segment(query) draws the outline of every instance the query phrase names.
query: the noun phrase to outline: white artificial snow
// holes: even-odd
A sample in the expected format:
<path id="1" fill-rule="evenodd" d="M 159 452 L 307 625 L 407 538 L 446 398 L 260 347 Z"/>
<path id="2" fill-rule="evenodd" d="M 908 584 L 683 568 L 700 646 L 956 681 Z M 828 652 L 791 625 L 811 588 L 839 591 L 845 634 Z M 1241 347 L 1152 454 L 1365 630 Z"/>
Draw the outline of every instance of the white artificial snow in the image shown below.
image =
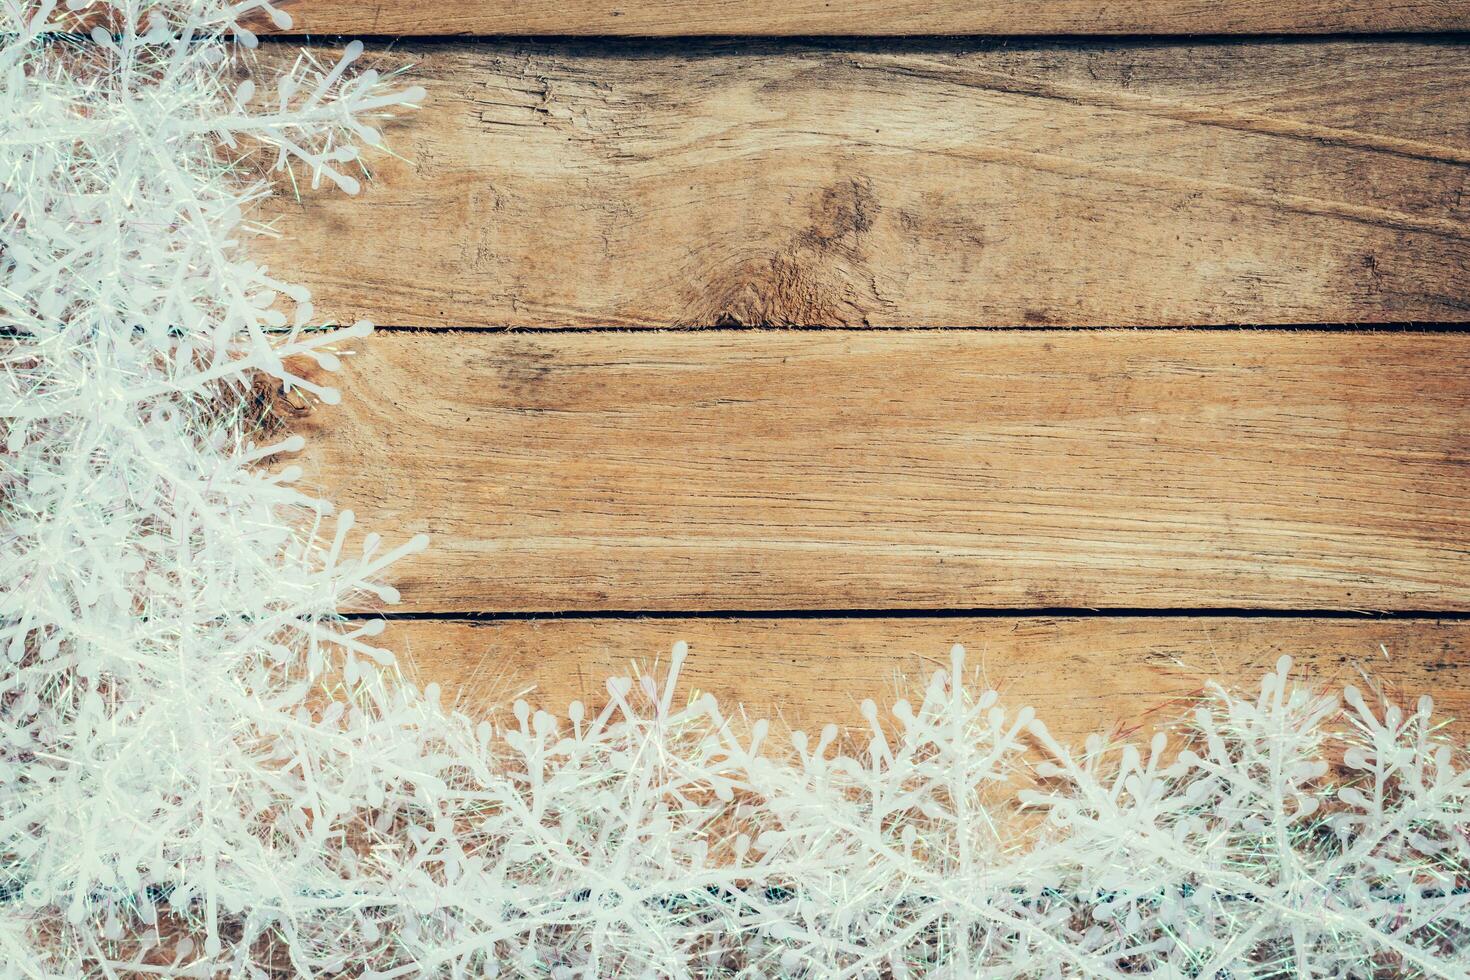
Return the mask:
<path id="1" fill-rule="evenodd" d="M 318 328 L 306 293 L 249 259 L 250 209 L 269 192 L 270 170 L 356 192 L 359 144 L 378 146 L 380 120 L 424 95 L 349 67 L 361 45 L 324 68 L 305 56 L 279 79 L 241 79 L 239 16 L 285 18 L 260 0 L 113 0 L 88 7 L 98 28 L 85 40 L 47 32 L 71 21 L 48 0 L 0 0 L 0 701 L 0 977 L 469 977 L 1232 977 L 1465 976 L 1470 969 L 1470 780 L 1463 752 L 1435 726 L 1427 698 L 1409 713 L 1346 691 L 1346 708 L 1291 681 L 1286 660 L 1251 699 L 1218 691 L 1144 751 L 1095 737 L 1078 750 L 1057 743 L 1027 708 L 1012 713 L 968 681 L 961 653 L 885 723 L 868 703 L 869 734 L 770 737 L 766 723 L 727 719 L 711 698 L 676 701 L 681 644 L 664 681 L 613 679 L 600 711 L 574 704 L 562 719 L 517 701 L 499 723 L 475 722 L 404 683 L 377 639 L 383 623 L 336 616 L 355 593 L 397 599 L 382 571 L 424 540 L 388 547 L 370 533 L 349 547 L 352 517 L 297 489 L 299 437 L 258 435 L 251 395 L 262 378 L 330 404 L 338 394 L 314 380 L 371 327 Z"/>

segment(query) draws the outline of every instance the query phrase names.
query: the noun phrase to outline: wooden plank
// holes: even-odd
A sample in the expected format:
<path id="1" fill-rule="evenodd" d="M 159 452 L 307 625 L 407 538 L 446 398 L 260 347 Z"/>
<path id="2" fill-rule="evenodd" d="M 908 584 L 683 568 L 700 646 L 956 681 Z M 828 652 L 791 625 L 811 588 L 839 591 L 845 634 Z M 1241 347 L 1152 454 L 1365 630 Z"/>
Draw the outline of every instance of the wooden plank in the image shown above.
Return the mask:
<path id="1" fill-rule="evenodd" d="M 390 538 L 428 531 L 436 542 L 399 572 L 408 610 L 454 611 L 1230 607 L 1450 610 L 1470 605 L 1470 515 L 1463 504 L 1469 446 L 1470 334 L 1237 331 L 861 331 L 519 332 L 380 333 L 347 363 L 343 403 L 293 423 L 308 438 L 308 476 Z"/>
<path id="2" fill-rule="evenodd" d="M 860 704 L 867 697 L 886 708 L 897 697 L 919 697 L 932 670 L 948 666 L 950 644 L 966 643 L 969 665 L 1014 708 L 1030 703 L 1054 731 L 1074 740 L 1094 731 L 1128 732 L 1169 722 L 1185 712 L 1211 679 L 1248 692 L 1284 653 L 1295 658 L 1299 675 L 1326 689 L 1349 682 L 1370 691 L 1365 673 L 1403 705 L 1428 692 L 1463 736 L 1470 707 L 1470 623 L 1429 620 L 1356 622 L 1315 619 L 1165 618 L 1035 618 L 557 620 L 489 622 L 395 622 L 386 634 L 409 674 L 421 683 L 436 682 L 467 710 L 477 713 L 520 696 L 558 713 L 574 698 L 592 706 L 606 703 L 605 679 L 666 670 L 671 643 L 682 638 L 692 645 L 680 690 L 715 693 L 728 712 L 743 703 L 752 718 L 769 717 L 778 727 L 816 731 L 829 722 L 861 728 Z"/>
<path id="3" fill-rule="evenodd" d="M 1328 43 L 986 47 L 966 52 L 693 44 L 609 52 L 603 46 L 502 44 L 384 48 L 371 59 L 387 69 L 409 62 L 430 93 L 426 106 L 391 136 L 409 163 L 382 157 L 364 198 L 325 190 L 274 204 L 284 239 L 257 246 L 269 263 L 312 285 L 322 312 L 396 325 L 844 325 L 848 326 L 1133 325 L 1464 321 L 1470 301 L 1470 50 L 1458 43 Z"/>
<path id="4" fill-rule="evenodd" d="M 1386 32 L 1470 29 L 1470 7 L 1462 0 L 1292 0 L 1283 3 L 1263 0 L 985 0 L 846 0 L 840 5 L 824 0 L 640 0 L 403 0 L 362 3 L 357 0 L 305 0 L 287 5 L 295 20 L 292 31 L 310 33 L 454 35 L 694 35 L 1125 34 Z"/>

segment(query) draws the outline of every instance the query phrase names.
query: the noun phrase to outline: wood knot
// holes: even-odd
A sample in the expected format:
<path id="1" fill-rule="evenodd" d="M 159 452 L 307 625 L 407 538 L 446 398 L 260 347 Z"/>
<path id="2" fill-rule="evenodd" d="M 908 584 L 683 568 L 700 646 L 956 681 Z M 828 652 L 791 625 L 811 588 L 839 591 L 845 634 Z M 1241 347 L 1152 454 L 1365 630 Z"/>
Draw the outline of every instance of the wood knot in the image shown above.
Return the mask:
<path id="1" fill-rule="evenodd" d="M 866 239 L 874 229 L 882 209 L 867 179 L 845 179 L 823 189 L 808 206 L 803 226 L 772 254 L 742 258 L 707 278 L 700 293 L 693 298 L 691 315 L 685 319 L 685 325 L 742 326 L 868 326 L 872 314 L 892 308 L 879 294 L 875 279 L 867 269 Z"/>

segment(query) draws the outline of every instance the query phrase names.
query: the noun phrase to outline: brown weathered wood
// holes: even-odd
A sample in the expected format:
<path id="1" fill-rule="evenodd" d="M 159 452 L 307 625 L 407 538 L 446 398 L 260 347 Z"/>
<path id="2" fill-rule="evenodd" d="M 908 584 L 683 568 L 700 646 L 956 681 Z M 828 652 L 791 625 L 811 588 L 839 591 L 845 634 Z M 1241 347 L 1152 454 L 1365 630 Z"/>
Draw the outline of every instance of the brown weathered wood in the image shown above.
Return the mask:
<path id="1" fill-rule="evenodd" d="M 309 33 L 571 35 L 740 35 L 1077 34 L 1292 33 L 1460 30 L 1470 28 L 1470 7 L 1462 0 L 1134 0 L 843 0 L 790 0 L 778 3 L 767 0 L 515 0 L 303 0 L 288 6 L 296 21 L 292 31 Z"/>
<path id="2" fill-rule="evenodd" d="M 272 265 L 313 286 L 323 312 L 399 325 L 1089 325 L 1159 325 L 1466 320 L 1470 297 L 1470 50 L 1458 43 L 1339 43 L 988 48 L 970 53 L 694 45 L 619 50 L 571 45 L 398 46 L 369 58 L 388 68 L 410 61 L 430 94 L 425 108 L 391 135 L 407 162 L 378 157 L 373 184 L 357 199 L 326 190 L 275 203 L 285 238 L 256 247 Z"/>
<path id="3" fill-rule="evenodd" d="M 1470 623 L 1425 620 L 1356 622 L 1313 619 L 1106 618 L 1039 618 L 554 620 L 477 623 L 435 621 L 393 623 L 386 636 L 412 678 L 441 684 L 448 700 L 476 713 L 521 697 L 560 713 L 573 698 L 594 706 L 606 703 L 606 678 L 667 670 L 669 646 L 680 638 L 692 644 L 681 691 L 714 693 L 728 711 L 743 703 L 752 719 L 766 717 L 785 727 L 815 731 L 828 722 L 861 727 L 860 702 L 869 697 L 885 708 L 898 696 L 917 697 L 932 670 L 948 666 L 950 644 L 964 642 L 970 666 L 1013 707 L 1031 704 L 1054 731 L 1075 739 L 1095 731 L 1129 732 L 1168 723 L 1185 713 L 1211 680 L 1250 692 L 1283 653 L 1294 657 L 1299 675 L 1328 689 L 1349 682 L 1369 691 L 1371 678 L 1402 705 L 1428 692 L 1462 735 L 1468 730 Z"/>
<path id="4" fill-rule="evenodd" d="M 1441 610 L 1470 608 L 1470 518 L 1464 505 L 1469 448 L 1470 334 L 1336 333 L 1261 331 L 726 331 L 523 334 L 451 332 L 378 334 L 347 362 L 343 405 L 318 410 L 295 424 L 308 438 L 308 475 L 391 539 L 426 530 L 435 538 L 431 551 L 405 563 L 398 575 L 410 610 L 458 611 L 919 608 L 1240 607 Z"/>

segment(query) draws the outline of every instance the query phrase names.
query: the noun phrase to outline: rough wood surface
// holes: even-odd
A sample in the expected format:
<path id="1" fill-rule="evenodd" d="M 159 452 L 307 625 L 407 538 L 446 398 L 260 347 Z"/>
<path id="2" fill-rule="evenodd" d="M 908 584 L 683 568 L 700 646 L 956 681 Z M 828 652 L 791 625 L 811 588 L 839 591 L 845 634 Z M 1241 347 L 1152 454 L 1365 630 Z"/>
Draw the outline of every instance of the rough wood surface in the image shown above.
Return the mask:
<path id="1" fill-rule="evenodd" d="M 1470 5 L 1461 0 L 1006 0 L 785 0 L 475 0 L 302 0 L 286 5 L 295 19 L 294 31 L 311 33 L 556 35 L 561 34 L 649 35 L 714 34 L 718 35 L 1081 34 L 1289 33 L 1460 30 L 1470 28 Z"/>
<path id="2" fill-rule="evenodd" d="M 427 530 L 435 546 L 399 572 L 408 609 L 448 611 L 1211 607 L 1465 609 L 1470 601 L 1470 516 L 1465 507 L 1470 334 L 1231 331 L 857 331 L 530 332 L 380 333 L 347 363 L 343 405 L 317 410 L 295 424 L 308 439 L 308 475 L 390 538 Z"/>
<path id="3" fill-rule="evenodd" d="M 409 62 L 430 93 L 426 106 L 391 136 L 407 162 L 381 157 L 363 198 L 325 190 L 275 204 L 284 239 L 258 248 L 272 264 L 311 284 L 322 312 L 398 325 L 1099 325 L 1163 325 L 1466 320 L 1470 300 L 1470 49 L 1456 42 L 1058 45 L 1054 46 L 867 45 L 829 48 L 688 42 L 627 48 L 565 44 L 399 45 L 369 57 L 386 68 Z M 296 57 L 279 46 L 266 57 Z"/>
<path id="4" fill-rule="evenodd" d="M 1364 671 L 1404 705 L 1430 692 L 1440 712 L 1457 719 L 1460 735 L 1470 733 L 1470 675 L 1465 669 L 1470 623 L 1425 620 L 1356 622 L 1313 619 L 1104 618 L 700 619 L 394 623 L 386 634 L 420 683 L 436 682 L 471 712 L 521 697 L 560 713 L 573 698 L 593 706 L 606 703 L 605 680 L 668 664 L 668 648 L 679 638 L 692 644 L 682 690 L 713 692 L 729 710 L 744 703 L 752 718 L 768 717 L 792 729 L 815 731 L 828 722 L 861 727 L 860 702 L 870 697 L 886 708 L 898 696 L 914 697 L 935 668 L 948 666 L 950 644 L 966 643 L 969 664 L 1013 706 L 1033 705 L 1054 731 L 1075 739 L 1095 731 L 1127 733 L 1178 718 L 1212 679 L 1250 690 L 1283 653 L 1294 657 L 1300 672 L 1327 687 L 1349 682 L 1369 690 Z"/>

